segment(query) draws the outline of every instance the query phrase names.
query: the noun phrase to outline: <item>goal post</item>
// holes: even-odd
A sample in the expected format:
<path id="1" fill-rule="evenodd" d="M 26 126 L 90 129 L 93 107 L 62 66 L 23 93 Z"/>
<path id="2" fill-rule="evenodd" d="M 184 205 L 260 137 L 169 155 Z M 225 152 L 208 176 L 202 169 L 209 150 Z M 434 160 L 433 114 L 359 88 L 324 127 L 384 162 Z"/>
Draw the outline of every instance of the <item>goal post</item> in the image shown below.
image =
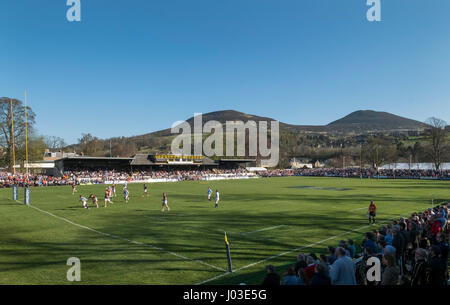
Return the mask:
<path id="1" fill-rule="evenodd" d="M 16 201 L 18 200 L 18 189 L 17 185 L 14 185 L 12 189 L 13 190 L 12 195 L 13 193 L 13 200 Z"/>
<path id="2" fill-rule="evenodd" d="M 24 202 L 26 205 L 30 205 L 30 189 L 29 187 L 25 187 L 24 190 Z"/>

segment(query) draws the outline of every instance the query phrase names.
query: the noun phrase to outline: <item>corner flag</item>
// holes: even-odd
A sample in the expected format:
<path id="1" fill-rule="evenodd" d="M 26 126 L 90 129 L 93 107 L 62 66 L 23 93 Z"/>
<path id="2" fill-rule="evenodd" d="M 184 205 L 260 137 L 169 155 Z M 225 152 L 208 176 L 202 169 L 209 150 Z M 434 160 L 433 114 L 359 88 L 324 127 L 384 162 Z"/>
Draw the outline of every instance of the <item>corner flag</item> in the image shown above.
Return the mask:
<path id="1" fill-rule="evenodd" d="M 228 241 L 226 231 L 225 233 L 225 242 L 229 247 L 229 242 Z"/>
<path id="2" fill-rule="evenodd" d="M 225 231 L 225 238 L 226 250 L 227 256 L 228 268 L 228 272 L 232 272 L 232 264 L 231 260 L 230 245 L 228 241 L 227 235 Z"/>

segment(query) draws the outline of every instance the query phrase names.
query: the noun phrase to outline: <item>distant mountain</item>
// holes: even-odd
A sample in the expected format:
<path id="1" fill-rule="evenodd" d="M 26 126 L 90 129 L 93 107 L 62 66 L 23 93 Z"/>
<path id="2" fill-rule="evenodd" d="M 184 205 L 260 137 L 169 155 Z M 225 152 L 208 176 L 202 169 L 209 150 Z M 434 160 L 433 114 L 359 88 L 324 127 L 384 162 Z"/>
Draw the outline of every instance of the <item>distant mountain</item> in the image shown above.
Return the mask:
<path id="1" fill-rule="evenodd" d="M 420 130 L 426 128 L 427 125 L 421 122 L 385 112 L 379 112 L 371 110 L 358 110 L 338 120 L 332 122 L 327 125 L 327 129 L 336 131 L 360 133 L 378 131 L 390 131 L 413 130 Z"/>
<path id="2" fill-rule="evenodd" d="M 385 112 L 380 112 L 369 110 L 360 110 L 352 113 L 338 120 L 332 122 L 327 125 L 296 125 L 280 122 L 280 131 L 281 135 L 285 135 L 284 142 L 280 144 L 282 150 L 287 151 L 289 147 L 299 145 L 298 136 L 308 134 L 314 136 L 309 144 L 313 146 L 315 136 L 331 136 L 337 138 L 348 136 L 361 135 L 367 135 L 381 132 L 388 133 L 400 131 L 420 131 L 426 128 L 427 125 L 421 122 Z M 136 152 L 147 153 L 164 153 L 170 151 L 172 141 L 176 134 L 172 134 L 170 128 L 137 136 L 127 137 L 119 137 L 102 140 L 103 148 L 98 151 L 98 155 L 109 154 L 110 144 L 112 142 L 112 155 L 117 156 L 129 156 Z M 232 110 L 224 110 L 222 111 L 211 112 L 202 115 L 203 122 L 215 120 L 223 124 L 227 121 L 242 121 L 246 122 L 252 120 L 256 122 L 263 121 L 269 122 L 274 120 L 273 118 L 257 116 Z M 187 121 L 193 129 L 194 118 L 190 117 Z M 70 148 L 80 150 L 79 144 L 75 144 Z M 290 141 L 288 145 L 286 141 Z"/>
<path id="3" fill-rule="evenodd" d="M 222 110 L 224 111 L 219 111 L 202 114 L 202 122 L 203 124 L 208 121 L 212 121 L 214 120 L 219 122 L 223 124 L 227 121 L 244 121 L 242 122 L 253 121 L 257 122 L 262 121 L 274 121 L 274 118 L 262 117 L 258 116 L 244 113 L 233 110 Z M 152 135 L 163 136 L 167 136 L 171 135 L 171 129 L 169 128 L 155 132 L 150 134 Z M 186 121 L 193 129 L 194 123 L 194 117 L 192 117 L 188 119 Z M 280 127 L 288 124 L 281 123 L 280 121 Z"/>
<path id="4" fill-rule="evenodd" d="M 332 122 L 327 125 L 296 125 L 280 122 L 280 132 L 291 132 L 298 133 L 298 132 L 330 134 L 336 133 L 345 134 L 353 133 L 359 134 L 388 131 L 395 131 L 422 130 L 427 126 L 424 123 L 385 112 L 380 112 L 369 110 L 358 110 L 338 120 Z M 263 121 L 273 121 L 273 118 L 258 116 L 232 110 L 219 111 L 202 114 L 202 119 L 203 123 L 214 120 L 224 123 L 227 121 L 235 121 L 240 120 L 245 122 L 251 120 L 256 122 Z M 124 139 L 134 142 L 142 141 L 151 138 L 169 137 L 174 136 L 169 128 L 162 130 L 142 135 L 130 137 Z M 194 116 L 186 120 L 193 128 Z"/>

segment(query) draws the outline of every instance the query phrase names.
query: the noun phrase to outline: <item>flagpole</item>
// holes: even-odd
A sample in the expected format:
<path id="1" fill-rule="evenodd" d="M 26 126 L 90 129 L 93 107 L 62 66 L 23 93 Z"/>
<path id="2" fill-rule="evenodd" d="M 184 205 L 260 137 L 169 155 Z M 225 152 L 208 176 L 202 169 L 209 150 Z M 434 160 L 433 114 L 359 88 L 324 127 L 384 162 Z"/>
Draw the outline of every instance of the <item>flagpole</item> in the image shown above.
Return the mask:
<path id="1" fill-rule="evenodd" d="M 232 273 L 232 264 L 231 260 L 230 245 L 228 241 L 227 235 L 225 231 L 225 242 L 227 258 L 228 268 L 228 272 Z"/>
<path id="2" fill-rule="evenodd" d="M 26 90 L 25 92 L 25 143 L 26 161 L 26 173 L 28 177 L 29 168 L 28 163 L 28 145 L 27 128 L 27 107 L 26 103 L 27 97 Z"/>
<path id="3" fill-rule="evenodd" d="M 12 145 L 13 163 L 13 172 L 14 176 L 16 174 L 15 167 L 15 148 L 14 133 L 14 129 L 13 112 L 13 108 L 12 99 L 10 99 L 11 113 L 11 123 L 12 135 L 11 133 L 12 141 Z"/>
<path id="4" fill-rule="evenodd" d="M 362 180 L 362 169 L 363 171 L 362 166 L 362 144 L 360 144 L 360 177 Z"/>

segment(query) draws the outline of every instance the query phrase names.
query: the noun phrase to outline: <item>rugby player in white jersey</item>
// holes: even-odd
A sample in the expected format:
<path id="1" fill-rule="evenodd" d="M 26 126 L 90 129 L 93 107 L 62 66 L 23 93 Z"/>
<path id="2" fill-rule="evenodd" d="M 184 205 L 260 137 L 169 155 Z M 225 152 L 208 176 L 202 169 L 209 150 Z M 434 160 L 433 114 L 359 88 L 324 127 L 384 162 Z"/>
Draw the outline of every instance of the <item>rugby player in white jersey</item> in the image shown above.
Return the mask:
<path id="1" fill-rule="evenodd" d="M 216 190 L 216 197 L 215 206 L 217 209 L 218 205 L 220 199 L 220 195 L 218 190 Z"/>
<path id="2" fill-rule="evenodd" d="M 124 199 L 127 204 L 129 200 L 129 193 L 128 189 L 125 189 L 124 192 Z"/>
<path id="3" fill-rule="evenodd" d="M 81 195 L 80 196 L 80 200 L 82 203 L 83 208 L 89 209 L 88 205 L 87 204 L 87 199 Z"/>
<path id="4" fill-rule="evenodd" d="M 162 211 L 163 213 L 166 207 L 168 212 L 169 210 L 170 212 L 170 209 L 168 205 L 168 202 L 166 193 L 163 193 L 162 204 Z"/>

